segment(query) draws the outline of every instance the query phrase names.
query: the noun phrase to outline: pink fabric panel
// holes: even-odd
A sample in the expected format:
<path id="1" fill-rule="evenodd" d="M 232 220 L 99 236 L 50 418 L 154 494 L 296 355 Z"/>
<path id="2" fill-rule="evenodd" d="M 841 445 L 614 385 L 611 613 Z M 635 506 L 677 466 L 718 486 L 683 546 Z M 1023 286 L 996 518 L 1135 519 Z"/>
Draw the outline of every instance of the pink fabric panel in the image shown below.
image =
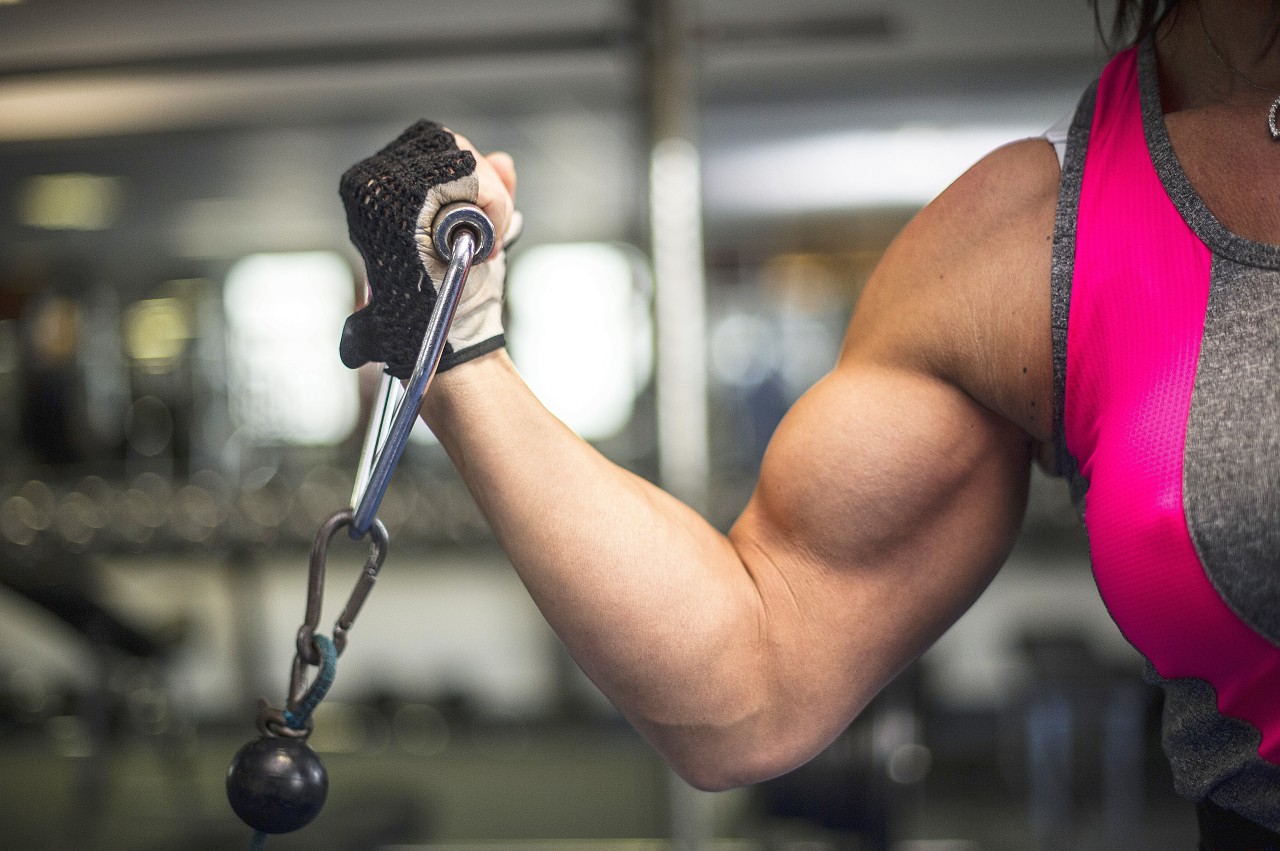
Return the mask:
<path id="1" fill-rule="evenodd" d="M 1200 677 L 1215 686 L 1220 713 L 1244 720 L 1263 732 L 1259 756 L 1280 765 L 1280 652 L 1236 617 L 1209 583 L 1190 538 L 1183 507 L 1183 453 L 1210 282 L 1211 254 L 1182 219 L 1165 192 L 1153 166 L 1144 140 L 1134 50 L 1115 58 L 1102 75 L 1088 148 L 1077 221 L 1077 242 L 1068 331 L 1064 429 L 1067 445 L 1089 485 L 1084 509 L 1095 574 L 1104 601 L 1122 631 L 1165 678 Z"/>

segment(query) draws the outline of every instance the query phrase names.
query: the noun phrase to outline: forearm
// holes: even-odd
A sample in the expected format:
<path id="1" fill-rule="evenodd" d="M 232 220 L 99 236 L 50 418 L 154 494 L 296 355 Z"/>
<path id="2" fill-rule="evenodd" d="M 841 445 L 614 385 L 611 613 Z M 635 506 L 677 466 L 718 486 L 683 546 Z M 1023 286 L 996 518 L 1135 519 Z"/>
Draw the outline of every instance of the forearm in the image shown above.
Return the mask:
<path id="1" fill-rule="evenodd" d="M 647 482 L 611 463 L 550 415 L 524 385 L 505 354 L 498 353 L 439 376 L 424 408 L 424 417 L 440 439 L 542 612 L 587 674 L 664 754 L 678 764 L 686 759 L 685 751 L 716 749 L 713 741 L 760 722 L 769 709 L 769 658 L 761 626 L 759 593 L 730 541 L 684 505 Z"/>

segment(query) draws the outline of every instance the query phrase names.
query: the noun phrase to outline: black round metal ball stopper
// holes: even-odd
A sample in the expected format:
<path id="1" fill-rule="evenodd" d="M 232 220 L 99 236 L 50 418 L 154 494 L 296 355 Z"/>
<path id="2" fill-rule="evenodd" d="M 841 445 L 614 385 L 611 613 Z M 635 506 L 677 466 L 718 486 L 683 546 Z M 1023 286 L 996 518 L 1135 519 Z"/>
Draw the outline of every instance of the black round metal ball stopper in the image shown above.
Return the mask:
<path id="1" fill-rule="evenodd" d="M 328 782 L 327 773 L 320 759 L 303 739 L 265 735 L 241 747 L 229 766 L 226 783 L 228 799 L 234 811 L 249 827 L 271 834 L 284 833 L 299 829 L 314 819 L 321 809 L 327 796 Z"/>

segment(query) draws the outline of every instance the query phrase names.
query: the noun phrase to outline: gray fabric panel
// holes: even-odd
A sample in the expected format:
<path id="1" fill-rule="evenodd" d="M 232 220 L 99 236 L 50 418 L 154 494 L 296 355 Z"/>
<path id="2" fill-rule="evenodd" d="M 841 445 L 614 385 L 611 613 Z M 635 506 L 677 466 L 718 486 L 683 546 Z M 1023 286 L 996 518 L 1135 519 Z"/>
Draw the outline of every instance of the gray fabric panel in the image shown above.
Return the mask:
<path id="1" fill-rule="evenodd" d="M 1053 351 L 1054 391 L 1053 429 L 1056 474 L 1067 477 L 1076 509 L 1083 517 L 1083 499 L 1087 486 L 1066 446 L 1064 427 L 1067 351 L 1067 334 L 1076 244 L 1076 225 L 1087 145 L 1093 119 L 1097 88 L 1096 82 L 1082 94 L 1068 133 L 1055 221 L 1051 274 L 1051 327 Z"/>
<path id="2" fill-rule="evenodd" d="M 1171 146 L 1161 107 L 1153 33 L 1143 42 L 1138 55 L 1139 82 L 1145 137 L 1155 168 L 1166 191 L 1183 218 L 1201 240 L 1216 254 L 1226 256 L 1242 264 L 1280 268 L 1280 246 L 1263 244 L 1246 239 L 1226 229 L 1209 210 L 1189 182 Z"/>
<path id="3" fill-rule="evenodd" d="M 1220 806 L 1238 813 L 1274 831 L 1280 831 L 1280 812 L 1275 805 L 1275 790 L 1280 787 L 1280 768 L 1261 759 L 1257 753 L 1262 734 L 1246 722 L 1220 715 L 1217 710 L 1216 693 L 1211 684 L 1199 678 L 1164 680 L 1148 662 L 1146 680 L 1164 689 L 1165 699 L 1162 732 L 1163 747 L 1172 769 L 1175 792 L 1194 801 L 1209 799 Z"/>
<path id="4" fill-rule="evenodd" d="M 1200 356 L 1188 421 L 1183 474 L 1184 506 L 1190 534 L 1209 579 L 1222 598 L 1243 621 L 1280 647 L 1280 271 L 1247 266 L 1219 257 L 1214 260 Z"/>

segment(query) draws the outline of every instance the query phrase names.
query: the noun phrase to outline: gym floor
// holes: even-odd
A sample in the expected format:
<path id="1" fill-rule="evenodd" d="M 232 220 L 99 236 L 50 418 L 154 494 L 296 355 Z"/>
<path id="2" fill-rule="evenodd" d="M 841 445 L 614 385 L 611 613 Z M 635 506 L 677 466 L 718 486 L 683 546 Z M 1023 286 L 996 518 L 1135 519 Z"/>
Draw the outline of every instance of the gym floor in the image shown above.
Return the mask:
<path id="1" fill-rule="evenodd" d="M 592 723 L 472 728 L 464 724 L 419 740 L 430 747 L 406 748 L 373 735 L 350 753 L 323 753 L 330 776 L 330 797 L 316 822 L 297 833 L 270 838 L 272 851 L 390 849 L 497 851 L 501 849 L 612 849 L 640 851 L 669 848 L 670 775 L 649 749 L 625 725 Z M 855 851 L 1021 851 L 1025 849 L 1114 849 L 1164 851 L 1194 848 L 1194 820 L 1190 808 L 1170 797 L 1158 758 L 1148 752 L 1136 810 L 1116 815 L 1101 798 L 1097 767 L 1082 760 L 1068 810 L 1050 816 L 1045 829 L 1034 829 L 1027 783 L 1009 765 L 1018 763 L 1018 754 L 1005 753 L 1003 766 L 991 758 L 990 719 L 953 719 L 949 733 L 933 737 L 935 760 L 926 778 L 901 793 L 891 804 L 890 842 L 880 845 L 806 821 L 765 813 L 758 790 L 705 797 L 714 811 L 716 851 Z M 156 737 L 135 730 L 114 736 L 109 746 L 94 753 L 65 724 L 10 725 L 0 737 L 0 848 L 25 850 L 195 851 L 249 848 L 250 834 L 227 807 L 222 784 L 227 762 L 253 731 L 214 728 Z M 947 745 L 948 734 L 968 745 Z"/>

